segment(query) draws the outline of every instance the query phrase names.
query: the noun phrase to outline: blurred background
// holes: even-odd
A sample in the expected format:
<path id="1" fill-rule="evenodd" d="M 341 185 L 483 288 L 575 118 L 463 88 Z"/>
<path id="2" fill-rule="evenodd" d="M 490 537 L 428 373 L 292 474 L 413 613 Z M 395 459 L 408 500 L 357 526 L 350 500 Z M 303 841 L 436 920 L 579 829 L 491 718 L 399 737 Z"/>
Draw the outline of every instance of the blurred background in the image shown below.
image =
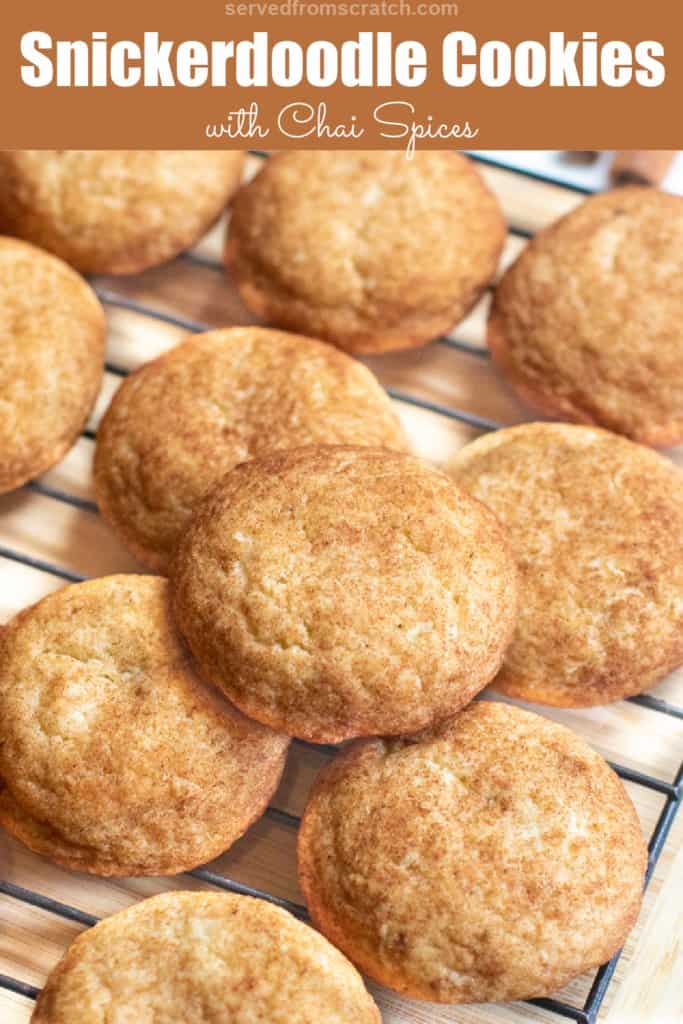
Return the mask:
<path id="1" fill-rule="evenodd" d="M 683 195 L 683 153 L 675 151 L 633 151 L 617 154 L 611 151 L 547 151 L 497 150 L 472 152 L 498 165 L 539 174 L 563 183 L 568 183 L 592 190 L 601 190 L 610 186 L 611 171 L 626 177 L 647 179 L 647 183 L 656 184 L 669 191 Z"/>

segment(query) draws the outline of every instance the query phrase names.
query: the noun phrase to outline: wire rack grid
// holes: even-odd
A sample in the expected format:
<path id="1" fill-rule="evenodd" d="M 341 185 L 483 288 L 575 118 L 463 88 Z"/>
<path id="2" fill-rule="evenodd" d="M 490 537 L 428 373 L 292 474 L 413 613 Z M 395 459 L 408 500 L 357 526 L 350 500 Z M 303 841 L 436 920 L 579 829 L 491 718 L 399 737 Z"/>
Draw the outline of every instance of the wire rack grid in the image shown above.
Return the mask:
<path id="1" fill-rule="evenodd" d="M 622 779 L 663 796 L 663 804 L 648 842 L 648 864 L 645 882 L 647 888 L 683 799 L 683 760 L 673 780 L 662 779 L 613 762 L 612 767 Z M 549 1018 L 562 1018 L 585 1024 L 595 1024 L 621 954 L 620 952 L 597 970 L 583 1005 L 574 1005 L 560 999 L 543 998 L 528 1000 L 529 1004 L 547 1011 Z M 105 307 L 117 308 L 196 334 L 209 329 L 209 325 L 160 309 L 94 283 L 94 288 Z M 88 928 L 97 923 L 97 916 L 0 877 L 0 894 Z M 479 431 L 492 431 L 504 426 L 487 418 L 391 387 L 386 389 L 394 400 L 460 423 Z M 235 880 L 203 866 L 189 872 L 194 878 L 229 892 L 247 895 L 268 901 L 304 920 L 308 918 L 305 906 Z M 0 558 L 20 563 L 69 583 L 85 581 L 88 577 L 46 560 L 0 544 Z M 96 504 L 39 480 L 28 483 L 27 488 L 57 502 L 66 503 L 93 515 L 99 514 Z M 630 702 L 655 713 L 683 720 L 683 708 L 656 697 L 647 694 L 629 698 Z M 32 1000 L 37 998 L 41 989 L 12 976 L 0 973 L 0 987 Z M 481 359 L 488 358 L 487 351 L 457 338 L 443 337 L 437 343 Z M 297 830 L 300 818 L 271 805 L 265 814 L 287 828 Z M 187 251 L 180 258 L 220 272 L 224 269 L 218 261 Z M 557 185 L 556 181 L 534 172 L 515 170 L 517 175 L 547 184 Z M 130 372 L 127 368 L 108 361 L 105 365 L 108 372 L 117 377 L 124 377 Z M 503 166 L 490 159 L 474 154 L 471 158 L 484 165 Z M 510 227 L 510 232 L 523 238 L 529 238 L 532 233 Z M 564 188 L 581 193 L 589 191 L 578 186 L 564 184 Z M 268 153 L 253 150 L 251 155 L 260 159 L 267 159 Z M 95 431 L 86 428 L 82 435 L 91 440 L 95 439 Z M 306 748 L 314 745 L 294 739 L 295 744 Z"/>

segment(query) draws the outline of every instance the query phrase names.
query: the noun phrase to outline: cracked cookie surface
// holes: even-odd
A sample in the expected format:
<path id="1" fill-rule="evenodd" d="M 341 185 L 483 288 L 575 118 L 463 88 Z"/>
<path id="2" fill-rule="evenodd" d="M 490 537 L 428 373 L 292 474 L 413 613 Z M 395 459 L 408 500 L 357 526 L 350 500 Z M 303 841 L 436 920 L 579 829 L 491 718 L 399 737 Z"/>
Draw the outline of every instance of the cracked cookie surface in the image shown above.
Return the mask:
<path id="1" fill-rule="evenodd" d="M 683 474 L 673 463 L 651 450 L 602 429 L 563 424 L 536 423 L 500 430 L 461 448 L 450 469 L 456 482 L 490 507 L 507 527 L 519 570 L 520 602 L 517 626 L 494 687 L 512 696 L 553 705 L 580 707 L 603 704 L 645 691 L 683 662 Z"/>
<path id="2" fill-rule="evenodd" d="M 245 157 L 242 152 L 170 151 L 131 151 L 27 150 L 23 151 L 0 151 L 0 231 L 20 237 L 56 254 L 83 273 L 133 273 L 164 262 L 194 244 L 220 215 L 240 180 Z"/>
<path id="3" fill-rule="evenodd" d="M 444 1003 L 514 1000 L 551 994 L 576 975 L 607 960 L 620 947 L 637 918 L 648 854 L 635 811 L 618 776 L 572 731 L 519 708 L 479 700 L 436 729 L 410 738 L 360 740 L 334 759 L 317 780 L 304 813 L 298 839 L 299 881 L 314 923 L 371 978 L 409 996 Z"/>
<path id="4" fill-rule="evenodd" d="M 32 1024 L 110 1024 L 113 1020 L 149 1024 L 218 1024 L 242 1024 L 255 1021 L 282 1024 L 380 1024 L 380 1014 L 353 965 L 321 935 L 286 912 L 261 900 L 226 893 L 172 892 L 147 899 L 104 920 L 78 937 L 52 972 L 40 996 L 32 1018 Z"/>
<path id="5" fill-rule="evenodd" d="M 312 741 L 335 742 L 356 735 L 401 733 L 426 726 L 464 706 L 497 672 L 512 631 L 516 609 L 516 575 L 506 538 L 494 516 L 453 484 L 445 475 L 412 456 L 376 448 L 320 446 L 273 454 L 238 466 L 206 497 L 179 546 L 172 577 L 175 615 L 205 675 L 247 714 L 275 728 Z"/>
<path id="6" fill-rule="evenodd" d="M 0 822 L 31 849 L 71 868 L 103 875 L 174 874 L 210 860 L 229 847 L 264 810 L 283 769 L 289 739 L 248 720 L 202 682 L 171 618 L 167 581 L 157 577 L 119 575 L 64 587 L 18 615 L 0 632 Z"/>
<path id="7" fill-rule="evenodd" d="M 0 494 L 12 490 L 56 464 L 74 443 L 84 426 L 96 398 L 103 376 L 105 323 L 102 309 L 92 289 L 73 270 L 60 260 L 24 242 L 11 238 L 0 238 Z"/>
<path id="8" fill-rule="evenodd" d="M 545 415 L 608 428 L 640 442 L 662 446 L 683 441 L 683 198 L 651 189 L 632 187 L 589 198 L 570 214 L 535 236 L 502 279 L 495 292 L 488 329 L 488 342 L 493 358 L 522 399 Z"/>
<path id="9" fill-rule="evenodd" d="M 332 346 L 304 337 L 259 327 L 221 329 L 192 337 L 129 376 L 119 388 L 98 430 L 94 469 L 96 497 L 103 514 L 137 557 L 158 572 L 166 572 L 178 539 L 199 499 L 227 472 L 241 462 L 270 451 L 318 443 L 349 443 L 405 449 L 406 439 L 388 397 L 369 370 Z"/>
<path id="10" fill-rule="evenodd" d="M 377 352 L 421 345 L 448 331 L 468 313 L 494 275 L 505 236 L 505 226 L 498 204 L 471 163 L 458 153 L 417 152 L 411 161 L 401 152 L 298 152 L 270 157 L 257 177 L 236 195 L 226 245 L 226 261 L 249 308 L 274 325 L 328 340 L 349 351 Z"/>

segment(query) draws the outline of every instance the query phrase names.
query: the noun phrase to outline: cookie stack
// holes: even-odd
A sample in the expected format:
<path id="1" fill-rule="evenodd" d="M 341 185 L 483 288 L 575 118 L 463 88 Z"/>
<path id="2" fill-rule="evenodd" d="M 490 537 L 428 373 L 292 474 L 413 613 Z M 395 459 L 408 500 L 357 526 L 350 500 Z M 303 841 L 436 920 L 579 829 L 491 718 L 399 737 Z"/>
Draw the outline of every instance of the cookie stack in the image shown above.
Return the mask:
<path id="1" fill-rule="evenodd" d="M 64 588 L 18 615 L 0 635 L 0 822 L 31 849 L 69 868 L 104 875 L 176 874 L 226 851 L 264 810 L 280 782 L 290 738 L 345 746 L 314 785 L 299 833 L 299 877 L 312 919 L 329 942 L 282 911 L 246 897 L 179 892 L 143 902 L 79 937 L 51 977 L 34 1013 L 40 1024 L 77 1024 L 118 1014 L 167 1020 L 379 1021 L 378 1012 L 347 957 L 373 979 L 412 997 L 447 1003 L 518 999 L 548 994 L 618 950 L 637 917 L 647 857 L 635 810 L 613 770 L 572 732 L 524 709 L 476 697 L 486 688 L 540 704 L 582 708 L 641 693 L 683 661 L 683 477 L 669 460 L 636 442 L 678 439 L 681 385 L 673 312 L 683 303 L 676 231 L 683 231 L 683 201 L 636 189 L 594 199 L 531 243 L 495 290 L 489 336 L 494 358 L 522 395 L 573 423 L 533 423 L 491 433 L 462 449 L 447 475 L 414 457 L 384 390 L 351 353 L 421 346 L 462 319 L 494 276 L 506 228 L 496 203 L 469 163 L 455 154 L 288 153 L 276 157 L 235 196 L 225 255 L 245 301 L 271 327 L 225 328 L 194 336 L 131 375 L 117 392 L 98 430 L 93 483 L 102 515 L 153 576 L 114 576 Z M 26 240 L 0 240 L 2 296 L 14 370 L 0 386 L 11 421 L 0 462 L 0 486 L 14 488 L 60 459 L 89 414 L 101 371 L 104 321 L 89 287 L 59 257 L 82 269 L 121 273 L 157 263 L 192 243 L 221 209 L 236 183 L 241 158 L 227 154 L 32 154 L 0 156 L 0 227 Z M 75 222 L 69 213 L 75 167 L 88 189 Z M 641 247 L 637 272 L 630 254 L 637 234 Z"/>

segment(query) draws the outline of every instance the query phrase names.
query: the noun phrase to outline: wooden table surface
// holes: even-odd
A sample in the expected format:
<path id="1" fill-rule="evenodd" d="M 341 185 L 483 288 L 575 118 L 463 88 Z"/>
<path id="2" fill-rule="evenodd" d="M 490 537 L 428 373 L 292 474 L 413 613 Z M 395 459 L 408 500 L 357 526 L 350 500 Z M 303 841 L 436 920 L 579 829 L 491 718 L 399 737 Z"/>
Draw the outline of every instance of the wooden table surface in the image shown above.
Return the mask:
<path id="1" fill-rule="evenodd" d="M 219 264 L 224 225 L 220 224 L 189 254 L 167 265 L 130 278 L 99 278 L 95 282 L 108 311 L 108 371 L 89 429 L 63 461 L 35 484 L 0 498 L 0 622 L 65 582 L 47 566 L 84 576 L 142 569 L 115 539 L 92 507 L 91 464 L 96 426 L 124 370 L 132 369 L 178 342 L 191 328 L 252 322 Z M 606 1024 L 675 1024 L 683 1019 L 683 986 L 676 980 L 683 968 L 683 815 L 675 822 L 655 868 L 638 925 L 627 943 L 597 1020 Z M 494 373 L 482 345 L 488 296 L 452 336 L 419 350 L 367 359 L 384 384 L 402 394 L 500 424 L 511 424 L 531 418 Z M 208 867 L 219 875 L 298 903 L 295 863 L 296 816 L 301 813 L 311 781 L 329 753 L 294 742 L 285 777 L 269 811 L 242 840 Z M 683 713 L 665 713 L 647 704 L 629 701 L 590 710 L 534 709 L 573 728 L 610 761 L 670 784 L 679 770 L 683 756 Z M 65 871 L 34 855 L 4 834 L 0 834 L 0 879 L 99 917 L 113 912 L 144 896 L 172 888 L 207 888 L 213 883 L 200 878 L 102 880 Z M 83 925 L 9 895 L 0 895 L 0 973 L 37 987 Z M 510 226 L 503 264 L 507 264 L 525 243 L 525 237 L 582 201 L 580 193 L 484 164 L 480 169 L 500 198 Z M 524 1004 L 446 1007 L 408 1001 L 375 987 L 386 1024 L 519 1024 L 532 1021 L 552 1023 L 563 1019 L 541 1007 Z M 480 431 L 469 423 L 397 399 L 396 406 L 418 453 L 446 468 L 455 451 Z M 634 782 L 626 782 L 648 837 L 664 806 L 666 794 Z M 0 987 L 0 1024 L 27 1024 L 33 1000 Z M 662 682 L 651 695 L 675 708 L 683 708 L 683 671 Z M 575 979 L 557 998 L 581 1008 L 595 975 Z M 683 450 L 673 451 L 670 456 L 683 465 Z M 148 310 L 125 308 L 131 302 Z"/>

